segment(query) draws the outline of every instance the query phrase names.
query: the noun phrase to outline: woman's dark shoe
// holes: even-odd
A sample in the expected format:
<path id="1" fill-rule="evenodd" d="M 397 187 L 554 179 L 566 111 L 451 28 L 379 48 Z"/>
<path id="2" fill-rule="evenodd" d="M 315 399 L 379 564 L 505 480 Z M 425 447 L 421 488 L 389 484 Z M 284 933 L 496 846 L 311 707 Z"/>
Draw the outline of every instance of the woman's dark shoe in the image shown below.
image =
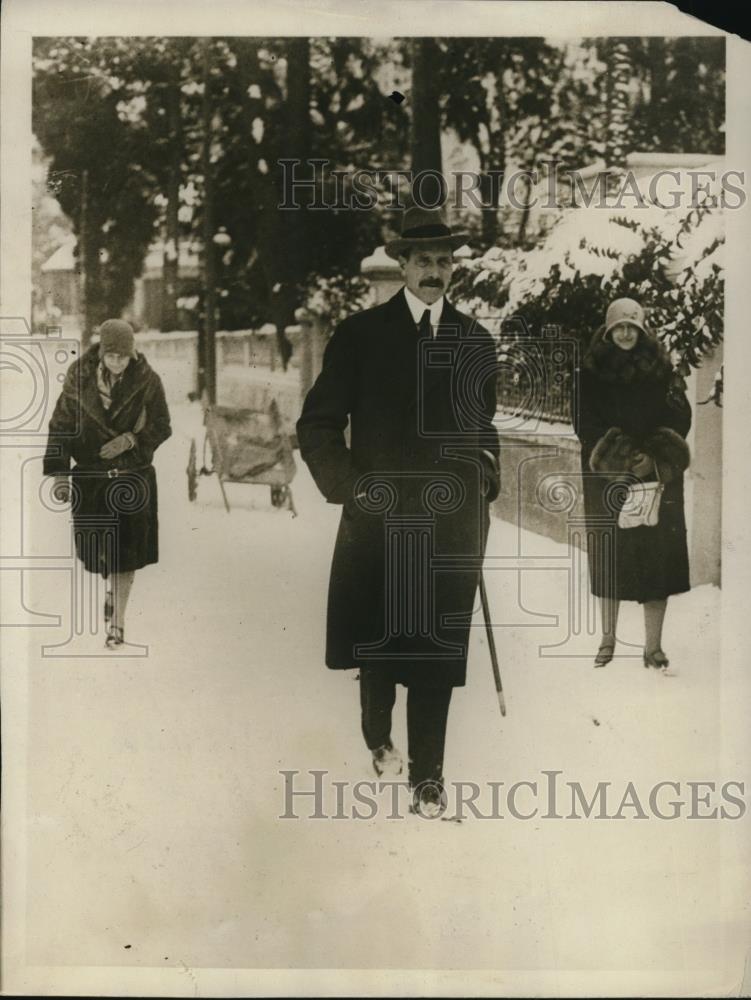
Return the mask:
<path id="1" fill-rule="evenodd" d="M 669 660 L 661 649 L 657 649 L 649 654 L 645 649 L 643 659 L 645 668 L 653 667 L 662 671 L 666 672 L 669 666 Z"/>
<path id="2" fill-rule="evenodd" d="M 601 643 L 594 661 L 594 668 L 603 667 L 613 660 L 615 646 L 615 642 L 610 640 L 606 640 Z"/>
<path id="3" fill-rule="evenodd" d="M 106 623 L 110 622 L 113 616 L 114 608 L 114 603 L 112 591 L 107 591 L 104 603 L 104 620 Z"/>
<path id="4" fill-rule="evenodd" d="M 110 625 L 108 629 L 105 645 L 108 648 L 114 648 L 124 643 L 124 629 L 118 626 Z"/>

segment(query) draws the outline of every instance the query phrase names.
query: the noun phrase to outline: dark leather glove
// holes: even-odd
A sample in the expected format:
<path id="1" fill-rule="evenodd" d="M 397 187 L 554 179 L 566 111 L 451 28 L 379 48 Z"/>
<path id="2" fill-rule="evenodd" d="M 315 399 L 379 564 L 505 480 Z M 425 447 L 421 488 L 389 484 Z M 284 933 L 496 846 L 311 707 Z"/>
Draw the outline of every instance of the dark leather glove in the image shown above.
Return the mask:
<path id="1" fill-rule="evenodd" d="M 645 479 L 652 475 L 654 468 L 654 462 L 651 456 L 641 452 L 637 452 L 634 456 L 634 460 L 631 466 L 631 472 L 640 479 Z"/>
<path id="2" fill-rule="evenodd" d="M 99 456 L 105 459 L 112 459 L 133 448 L 136 442 L 135 436 L 131 432 L 126 432 L 105 443 L 100 449 Z"/>

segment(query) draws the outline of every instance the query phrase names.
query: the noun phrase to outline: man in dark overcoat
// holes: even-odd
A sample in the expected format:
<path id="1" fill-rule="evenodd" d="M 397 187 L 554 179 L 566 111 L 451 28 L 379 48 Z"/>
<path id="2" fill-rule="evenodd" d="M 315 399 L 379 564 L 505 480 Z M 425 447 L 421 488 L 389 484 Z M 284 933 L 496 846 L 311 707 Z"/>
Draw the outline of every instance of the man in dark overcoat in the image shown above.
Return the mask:
<path id="1" fill-rule="evenodd" d="M 445 299 L 453 268 L 453 251 L 466 242 L 466 234 L 453 234 L 441 210 L 412 207 L 404 213 L 401 237 L 386 244 L 386 252 L 400 263 L 405 287 L 385 303 L 349 317 L 337 326 L 325 350 L 322 370 L 306 399 L 296 428 L 301 453 L 326 501 L 343 506 L 332 564 L 328 597 L 326 662 L 329 669 L 359 669 L 363 734 L 378 776 L 402 773 L 402 757 L 391 741 L 391 715 L 398 683 L 407 687 L 409 779 L 413 792 L 413 808 L 423 814 L 440 808 L 443 790 L 443 760 L 448 711 L 453 688 L 465 685 L 470 628 L 489 525 L 489 504 L 499 493 L 499 439 L 493 424 L 496 406 L 496 350 L 491 334 Z M 349 421 L 349 446 L 344 434 Z"/>

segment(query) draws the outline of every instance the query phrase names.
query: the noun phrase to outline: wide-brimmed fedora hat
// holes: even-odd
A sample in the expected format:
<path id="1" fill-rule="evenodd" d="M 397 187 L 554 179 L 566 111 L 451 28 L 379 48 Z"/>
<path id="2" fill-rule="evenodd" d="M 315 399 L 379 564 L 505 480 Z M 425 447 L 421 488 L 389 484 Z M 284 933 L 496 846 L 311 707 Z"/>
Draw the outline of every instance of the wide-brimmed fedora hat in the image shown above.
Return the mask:
<path id="1" fill-rule="evenodd" d="M 424 208 L 414 205 L 403 211 L 401 236 L 386 243 L 384 252 L 395 260 L 410 247 L 431 244 L 444 244 L 453 251 L 467 243 L 470 237 L 468 233 L 454 233 L 447 224 L 443 208 Z"/>

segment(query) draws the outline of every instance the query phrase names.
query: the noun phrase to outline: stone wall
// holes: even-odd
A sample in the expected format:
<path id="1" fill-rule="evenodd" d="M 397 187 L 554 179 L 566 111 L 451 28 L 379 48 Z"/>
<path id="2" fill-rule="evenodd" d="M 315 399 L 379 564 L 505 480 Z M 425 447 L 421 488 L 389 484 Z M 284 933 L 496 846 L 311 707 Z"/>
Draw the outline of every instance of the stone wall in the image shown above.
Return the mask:
<path id="1" fill-rule="evenodd" d="M 546 536 L 563 545 L 569 540 L 569 523 L 571 519 L 580 520 L 583 515 L 583 500 L 581 494 L 580 458 L 579 443 L 571 429 L 570 433 L 500 432 L 501 446 L 501 492 L 492 506 L 492 514 L 525 530 Z"/>
<path id="2" fill-rule="evenodd" d="M 185 402 L 189 393 L 195 392 L 197 385 L 198 366 L 197 351 L 197 335 L 196 331 L 166 333 L 148 331 L 135 334 L 137 351 L 142 352 L 162 380 L 168 402 L 174 404 Z"/>
<path id="3" fill-rule="evenodd" d="M 276 345 L 274 327 L 244 331 L 218 332 L 216 339 L 217 361 L 217 401 L 220 405 L 266 411 L 272 398 L 276 398 L 285 428 L 292 435 L 300 411 L 303 394 L 301 379 L 301 358 L 306 353 L 299 337 L 292 336 L 294 353 L 287 371 L 282 370 Z M 198 339 L 196 331 L 168 333 L 149 331 L 136 334 L 137 349 L 142 351 L 162 379 L 168 402 L 174 404 L 185 402 L 189 394 L 196 392 L 198 371 Z"/>

